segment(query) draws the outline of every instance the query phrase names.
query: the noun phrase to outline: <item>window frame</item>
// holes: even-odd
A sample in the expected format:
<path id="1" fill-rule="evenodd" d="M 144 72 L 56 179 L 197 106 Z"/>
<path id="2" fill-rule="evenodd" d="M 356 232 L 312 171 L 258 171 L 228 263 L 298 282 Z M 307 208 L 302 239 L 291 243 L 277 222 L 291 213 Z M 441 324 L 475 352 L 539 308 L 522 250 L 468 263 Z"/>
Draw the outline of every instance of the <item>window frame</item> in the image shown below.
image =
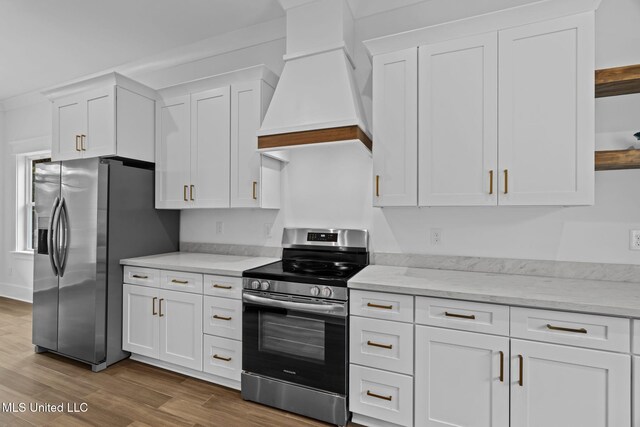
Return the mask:
<path id="1" fill-rule="evenodd" d="M 17 183 L 18 191 L 22 186 L 22 190 L 18 192 L 16 200 L 16 229 L 17 233 L 16 240 L 16 251 L 33 253 L 34 249 L 33 209 L 35 205 L 33 190 L 33 163 L 47 159 L 51 161 L 51 151 L 38 151 L 19 155 L 17 173 Z"/>

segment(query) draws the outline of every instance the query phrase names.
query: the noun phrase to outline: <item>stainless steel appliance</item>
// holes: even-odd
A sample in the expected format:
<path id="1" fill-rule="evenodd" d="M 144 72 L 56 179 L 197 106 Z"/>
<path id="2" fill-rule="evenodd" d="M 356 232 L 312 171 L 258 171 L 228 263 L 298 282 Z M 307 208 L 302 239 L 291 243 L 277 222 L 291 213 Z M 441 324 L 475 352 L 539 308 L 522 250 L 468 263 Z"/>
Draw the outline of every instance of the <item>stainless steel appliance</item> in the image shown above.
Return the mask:
<path id="1" fill-rule="evenodd" d="M 154 206 L 154 173 L 151 165 L 138 163 L 132 164 L 119 160 L 102 160 L 96 158 L 37 164 L 34 181 L 37 238 L 35 244 L 33 308 L 33 340 L 36 352 L 51 351 L 90 364 L 94 371 L 98 371 L 130 355 L 122 350 L 122 268 L 119 264 L 119 259 L 178 250 L 179 211 L 155 211 Z"/>
<path id="2" fill-rule="evenodd" d="M 363 230 L 327 229 L 285 229 L 283 237 L 283 257 L 280 261 L 243 272 L 243 353 L 242 398 L 276 407 L 338 425 L 346 425 L 349 419 L 348 404 L 348 298 L 347 281 L 368 264 L 368 232 Z"/>

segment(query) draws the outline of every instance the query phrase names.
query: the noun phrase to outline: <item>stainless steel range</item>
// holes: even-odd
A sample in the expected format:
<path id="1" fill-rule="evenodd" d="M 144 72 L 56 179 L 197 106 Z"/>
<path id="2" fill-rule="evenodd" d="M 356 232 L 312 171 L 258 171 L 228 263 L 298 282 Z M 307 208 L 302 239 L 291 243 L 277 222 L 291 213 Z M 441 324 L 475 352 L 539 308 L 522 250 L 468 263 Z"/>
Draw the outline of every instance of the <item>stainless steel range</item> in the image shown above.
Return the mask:
<path id="1" fill-rule="evenodd" d="M 346 425 L 350 415 L 347 408 L 348 380 L 348 299 L 347 281 L 368 264 L 368 233 L 364 230 L 330 229 L 285 229 L 283 236 L 283 257 L 281 261 L 243 272 L 243 355 L 242 398 L 339 425 Z"/>

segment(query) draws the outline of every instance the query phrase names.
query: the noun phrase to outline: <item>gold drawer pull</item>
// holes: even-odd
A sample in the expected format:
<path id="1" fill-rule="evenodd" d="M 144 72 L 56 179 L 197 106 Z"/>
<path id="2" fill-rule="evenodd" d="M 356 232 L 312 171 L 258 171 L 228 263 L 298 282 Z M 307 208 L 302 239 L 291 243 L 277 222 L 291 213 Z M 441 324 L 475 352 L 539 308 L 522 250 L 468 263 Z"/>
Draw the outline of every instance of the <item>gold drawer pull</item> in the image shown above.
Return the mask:
<path id="1" fill-rule="evenodd" d="M 376 191 L 376 197 L 380 197 L 379 186 L 380 180 L 380 176 L 378 175 L 376 175 L 375 188 L 376 188 L 375 193 Z"/>
<path id="2" fill-rule="evenodd" d="M 392 396 L 385 396 L 374 393 L 373 393 L 369 390 L 367 390 L 367 396 L 368 396 L 384 400 L 389 401 L 393 400 L 392 399 Z"/>
<path id="3" fill-rule="evenodd" d="M 550 324 L 546 324 L 547 328 L 550 330 L 560 331 L 576 333 L 586 334 L 588 333 L 587 329 L 583 328 L 570 328 L 564 327 L 554 326 Z"/>
<path id="4" fill-rule="evenodd" d="M 504 171 L 504 194 L 508 194 L 508 171 L 506 168 Z"/>
<path id="5" fill-rule="evenodd" d="M 255 181 L 253 181 L 252 186 L 252 198 L 255 200 L 257 200 L 257 182 Z"/>
<path id="6" fill-rule="evenodd" d="M 232 289 L 232 286 L 227 286 L 218 284 L 214 284 L 213 286 L 214 288 L 223 289 Z"/>
<path id="7" fill-rule="evenodd" d="M 393 305 L 381 305 L 373 303 L 367 303 L 368 308 L 369 307 L 382 309 L 386 309 L 390 310 L 393 309 Z"/>
<path id="8" fill-rule="evenodd" d="M 190 185 L 190 190 L 189 195 L 190 201 L 195 201 L 195 185 Z"/>
<path id="9" fill-rule="evenodd" d="M 80 134 L 81 140 L 81 149 L 82 151 L 86 151 L 85 142 L 86 135 L 82 134 L 81 136 Z"/>
<path id="10" fill-rule="evenodd" d="M 445 316 L 450 317 L 465 319 L 471 320 L 475 320 L 475 315 L 466 315 L 453 313 L 447 312 L 445 310 Z"/>
<path id="11" fill-rule="evenodd" d="M 500 374 L 499 378 L 500 382 L 504 382 L 504 353 L 503 351 L 499 351 L 500 357 Z"/>
<path id="12" fill-rule="evenodd" d="M 219 354 L 214 354 L 212 357 L 215 359 L 221 360 L 227 362 L 231 361 L 233 359 L 230 357 L 224 357 L 217 355 Z"/>
<path id="13" fill-rule="evenodd" d="M 185 185 L 183 187 L 183 199 L 185 202 L 189 201 L 187 195 L 188 187 L 189 186 Z"/>
<path id="14" fill-rule="evenodd" d="M 148 276 L 144 275 L 133 274 L 132 276 L 133 278 L 142 279 L 148 279 Z"/>
<path id="15" fill-rule="evenodd" d="M 393 347 L 393 345 L 389 344 L 390 345 L 385 344 L 381 344 L 370 341 L 367 341 L 367 345 L 381 348 L 388 349 L 392 349 Z"/>
<path id="16" fill-rule="evenodd" d="M 80 139 L 80 135 L 76 135 L 75 138 L 75 147 L 76 151 L 81 151 L 81 149 L 79 145 Z"/>
<path id="17" fill-rule="evenodd" d="M 157 297 L 153 297 L 152 302 L 152 315 L 156 315 L 159 313 L 156 310 L 156 302 L 158 299 Z"/>
<path id="18" fill-rule="evenodd" d="M 222 320 L 229 321 L 233 318 L 231 317 L 227 317 L 216 315 L 214 315 L 213 318 L 216 319 Z"/>
<path id="19" fill-rule="evenodd" d="M 493 195 L 493 189 L 494 175 L 494 171 L 492 170 L 489 171 L 490 183 L 490 187 L 489 194 L 492 195 Z"/>
<path id="20" fill-rule="evenodd" d="M 522 387 L 523 385 L 523 363 L 524 365 L 523 357 L 522 355 L 518 355 L 519 365 L 519 376 L 518 385 Z"/>
<path id="21" fill-rule="evenodd" d="M 160 299 L 159 302 L 159 317 L 164 317 L 164 314 L 162 312 L 162 303 L 164 300 L 165 299 Z"/>
<path id="22" fill-rule="evenodd" d="M 172 279 L 171 281 L 172 283 L 181 284 L 188 284 L 189 282 L 184 280 Z"/>

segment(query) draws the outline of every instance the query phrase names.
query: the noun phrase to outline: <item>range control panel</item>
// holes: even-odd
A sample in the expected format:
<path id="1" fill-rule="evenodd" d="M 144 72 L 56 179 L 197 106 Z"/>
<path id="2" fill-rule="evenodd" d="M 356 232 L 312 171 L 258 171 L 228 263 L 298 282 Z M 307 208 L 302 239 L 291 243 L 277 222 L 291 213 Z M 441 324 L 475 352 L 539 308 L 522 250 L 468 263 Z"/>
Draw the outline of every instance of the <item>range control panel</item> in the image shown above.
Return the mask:
<path id="1" fill-rule="evenodd" d="M 307 241 L 312 242 L 337 242 L 338 240 L 338 234 L 336 233 L 323 233 L 311 232 L 307 234 Z"/>

